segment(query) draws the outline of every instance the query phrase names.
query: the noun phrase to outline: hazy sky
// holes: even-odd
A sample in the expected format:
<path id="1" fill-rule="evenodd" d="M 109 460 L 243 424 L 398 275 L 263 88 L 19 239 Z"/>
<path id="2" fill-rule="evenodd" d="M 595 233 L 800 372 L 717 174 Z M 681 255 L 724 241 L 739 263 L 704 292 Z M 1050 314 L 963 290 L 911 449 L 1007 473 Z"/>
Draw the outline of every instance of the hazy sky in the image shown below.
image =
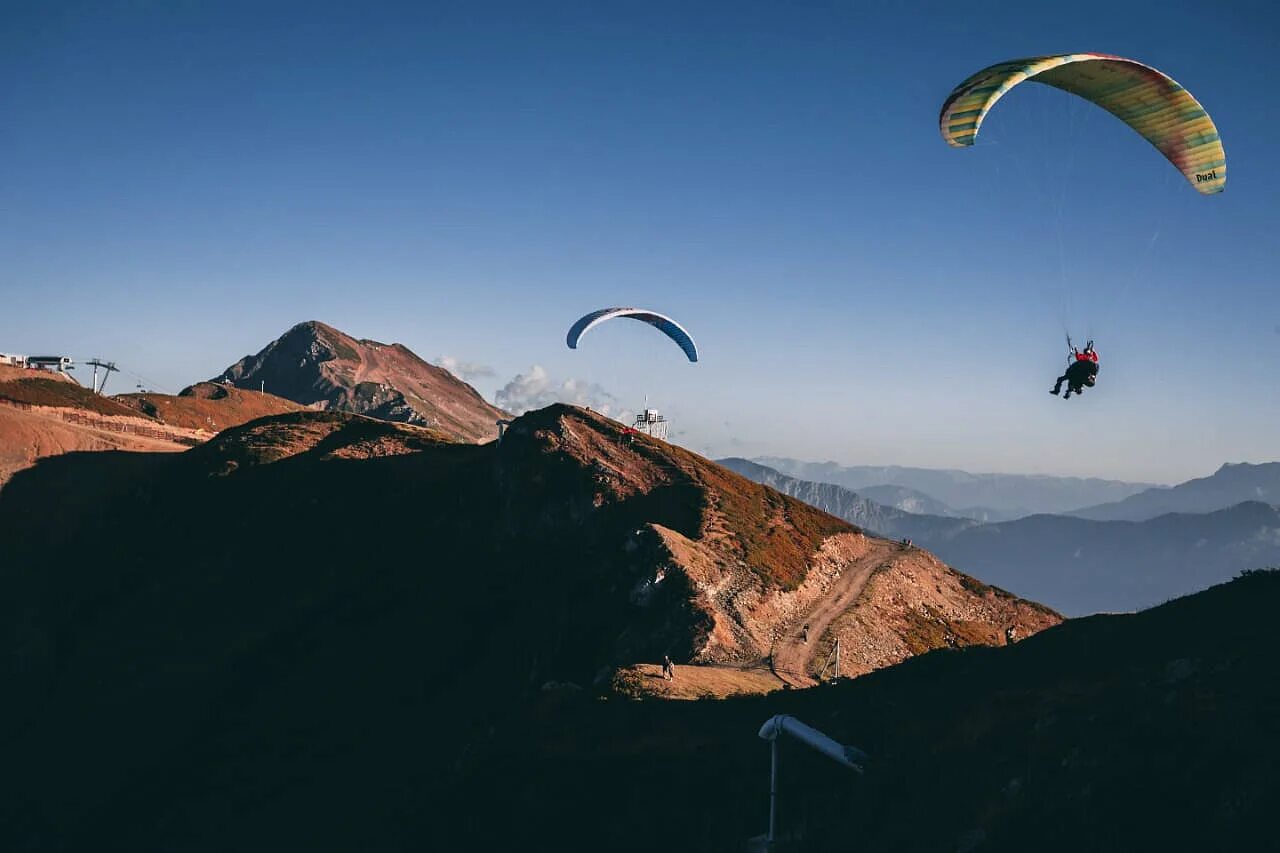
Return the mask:
<path id="1" fill-rule="evenodd" d="M 600 3 L 52 2 L 6 3 L 0 41 L 0 351 L 110 358 L 130 371 L 108 390 L 172 390 L 213 375 L 304 319 L 320 319 L 356 336 L 404 343 L 429 360 L 450 357 L 488 399 L 543 399 L 555 389 L 630 410 L 650 401 L 674 418 L 676 440 L 700 452 L 1172 481 L 1210 473 L 1222 462 L 1280 459 L 1280 290 L 1275 286 L 1280 220 L 1275 82 L 1280 16 L 1272 4 L 1086 3 Z M 1002 59 L 1071 50 L 1120 53 L 1164 69 L 1201 100 L 1222 132 L 1231 175 L 1225 194 L 1203 198 L 1145 141 L 1098 108 L 1048 87 L 1022 85 L 995 107 L 974 149 L 949 149 L 936 128 L 941 101 L 969 73 Z M 653 329 L 627 321 L 593 330 L 573 352 L 563 334 L 578 315 L 605 305 L 640 305 L 677 316 L 698 340 L 703 360 L 694 366 Z M 1067 403 L 1046 393 L 1062 367 L 1064 324 L 1095 338 L 1103 361 L 1098 387 Z"/>

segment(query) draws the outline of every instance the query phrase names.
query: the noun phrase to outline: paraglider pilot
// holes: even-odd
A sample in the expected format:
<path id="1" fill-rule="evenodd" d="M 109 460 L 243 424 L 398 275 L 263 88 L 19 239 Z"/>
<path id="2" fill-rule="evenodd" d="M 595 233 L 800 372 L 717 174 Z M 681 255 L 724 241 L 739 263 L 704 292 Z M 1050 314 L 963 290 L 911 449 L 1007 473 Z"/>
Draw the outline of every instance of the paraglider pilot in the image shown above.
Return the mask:
<path id="1" fill-rule="evenodd" d="M 1062 384 L 1067 383 L 1067 389 L 1062 395 L 1064 399 L 1069 399 L 1072 393 L 1081 395 L 1085 386 L 1092 387 L 1096 384 L 1096 379 L 1099 367 L 1098 355 L 1093 348 L 1093 341 L 1089 341 L 1083 351 L 1072 346 L 1071 352 L 1074 360 L 1070 363 L 1064 374 L 1057 379 L 1051 394 L 1057 395 L 1061 390 Z"/>

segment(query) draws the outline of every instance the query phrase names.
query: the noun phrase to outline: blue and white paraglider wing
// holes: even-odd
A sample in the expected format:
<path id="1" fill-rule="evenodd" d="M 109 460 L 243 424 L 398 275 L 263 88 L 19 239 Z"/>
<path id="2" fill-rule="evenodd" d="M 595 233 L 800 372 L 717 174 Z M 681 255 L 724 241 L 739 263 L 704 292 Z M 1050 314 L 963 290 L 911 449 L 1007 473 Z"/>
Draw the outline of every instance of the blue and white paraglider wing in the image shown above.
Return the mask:
<path id="1" fill-rule="evenodd" d="M 586 332 L 597 325 L 616 318 L 624 317 L 642 321 L 656 327 L 679 345 L 691 362 L 698 362 L 698 355 L 696 345 L 692 338 L 684 328 L 667 316 L 643 309 L 626 307 L 616 307 L 603 309 L 589 313 L 573 324 L 567 335 L 566 341 L 569 349 L 576 349 L 579 341 Z"/>

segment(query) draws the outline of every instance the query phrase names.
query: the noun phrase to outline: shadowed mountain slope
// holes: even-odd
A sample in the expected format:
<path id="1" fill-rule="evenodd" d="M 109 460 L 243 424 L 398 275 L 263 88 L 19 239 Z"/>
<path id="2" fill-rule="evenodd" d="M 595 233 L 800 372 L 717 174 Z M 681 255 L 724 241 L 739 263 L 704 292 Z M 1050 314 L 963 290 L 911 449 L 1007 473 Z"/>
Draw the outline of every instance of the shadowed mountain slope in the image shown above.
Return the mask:
<path id="1" fill-rule="evenodd" d="M 787 713 L 871 755 L 861 777 L 787 738 L 780 742 L 778 828 L 798 851 L 989 851 L 993 853 L 1162 850 L 1167 851 L 1250 850 L 1270 848 L 1275 765 L 1280 762 L 1280 683 L 1272 676 L 1280 647 L 1271 617 L 1280 606 L 1280 573 L 1258 573 L 1139 614 L 1076 619 L 1007 648 L 976 648 L 932 653 L 835 687 L 713 702 L 596 702 L 576 696 L 549 696 L 518 724 L 503 730 L 469 763 L 451 795 L 450 825 L 478 849 L 671 850 L 739 850 L 768 827 L 770 752 L 756 732 L 774 714 Z M 502 821 L 493 821 L 491 803 L 502 803 Z"/>
<path id="2" fill-rule="evenodd" d="M 472 760 L 557 683 L 607 691 L 616 666 L 670 655 L 681 663 L 747 666 L 769 656 L 773 641 L 815 614 L 846 632 L 850 668 L 884 666 L 931 647 L 1002 642 L 1003 627 L 1029 634 L 1060 619 L 1050 611 L 975 582 L 917 551 L 897 557 L 894 545 L 662 441 L 625 434 L 620 424 L 584 410 L 557 405 L 516 419 L 501 444 L 459 444 L 440 432 L 333 412 L 304 411 L 251 421 L 183 454 L 68 453 L 19 474 L 0 496 L 0 539 L 12 544 L 0 571 L 0 653 L 10 697 L 0 710 L 8 773 L 0 788 L 8 850 L 79 849 L 102 845 L 218 850 L 245 836 L 264 846 L 339 849 L 415 845 L 427 837 L 426 818 Z M 857 560 L 876 547 L 884 550 L 861 587 L 841 587 L 849 601 L 832 605 L 830 592 Z M 811 678 L 812 650 L 791 644 L 799 683 Z"/>

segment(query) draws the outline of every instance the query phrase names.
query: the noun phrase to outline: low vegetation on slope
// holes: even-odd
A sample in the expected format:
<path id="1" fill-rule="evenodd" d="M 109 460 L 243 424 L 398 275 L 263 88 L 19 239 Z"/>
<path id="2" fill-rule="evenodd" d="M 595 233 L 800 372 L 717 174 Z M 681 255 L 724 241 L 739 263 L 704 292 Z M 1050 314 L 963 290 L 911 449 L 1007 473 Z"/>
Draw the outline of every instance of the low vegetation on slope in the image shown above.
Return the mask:
<path id="1" fill-rule="evenodd" d="M 859 532 L 852 525 L 800 501 L 750 481 L 680 447 L 643 435 L 628 435 L 621 424 L 599 414 L 564 405 L 554 405 L 524 416 L 508 431 L 507 448 L 517 447 L 527 436 L 540 445 L 537 456 L 562 455 L 570 471 L 590 470 L 615 500 L 645 495 L 633 508 L 637 521 L 665 524 L 691 540 L 706 537 L 734 551 L 734 557 L 755 574 L 766 588 L 795 589 L 804 578 L 809 562 L 825 538 L 838 533 Z"/>
<path id="2" fill-rule="evenodd" d="M 145 416 L 108 397 L 99 395 L 69 379 L 52 377 L 28 370 L 6 369 L 0 377 L 0 399 L 33 406 L 74 408 L 103 415 L 119 415 L 139 417 Z"/>
<path id="3" fill-rule="evenodd" d="M 257 418 L 302 410 L 299 404 L 276 396 L 203 381 L 185 389 L 175 396 L 148 392 L 116 395 L 114 400 L 134 410 L 168 425 L 189 429 L 216 432 L 248 422 Z"/>
<path id="4" fill-rule="evenodd" d="M 684 459 L 696 472 L 696 479 L 714 499 L 714 509 L 737 541 L 744 561 L 767 584 L 790 590 L 796 588 L 803 581 L 813 554 L 827 537 L 841 532 L 861 532 L 858 527 L 794 498 L 746 479 L 677 447 L 670 451 L 678 458 Z"/>

